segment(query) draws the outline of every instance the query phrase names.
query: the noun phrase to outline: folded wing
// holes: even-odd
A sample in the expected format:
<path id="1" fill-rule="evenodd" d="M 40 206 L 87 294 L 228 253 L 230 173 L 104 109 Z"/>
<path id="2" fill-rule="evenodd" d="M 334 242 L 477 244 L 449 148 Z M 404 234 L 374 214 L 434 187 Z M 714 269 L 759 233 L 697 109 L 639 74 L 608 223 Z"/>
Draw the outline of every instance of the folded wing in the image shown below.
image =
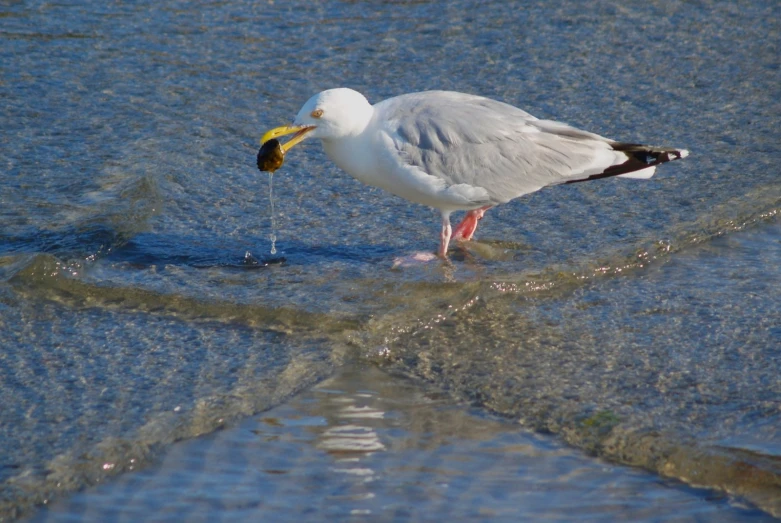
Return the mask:
<path id="1" fill-rule="evenodd" d="M 393 139 L 398 153 L 403 161 L 445 181 L 449 185 L 464 184 L 485 190 L 493 203 L 502 203 L 550 185 L 578 182 L 614 176 L 649 178 L 658 164 L 685 157 L 688 153 L 683 150 L 617 142 L 555 121 L 541 120 L 513 106 L 482 97 L 443 91 L 431 91 L 392 98 L 375 106 L 376 114 L 386 122 L 386 131 Z"/>

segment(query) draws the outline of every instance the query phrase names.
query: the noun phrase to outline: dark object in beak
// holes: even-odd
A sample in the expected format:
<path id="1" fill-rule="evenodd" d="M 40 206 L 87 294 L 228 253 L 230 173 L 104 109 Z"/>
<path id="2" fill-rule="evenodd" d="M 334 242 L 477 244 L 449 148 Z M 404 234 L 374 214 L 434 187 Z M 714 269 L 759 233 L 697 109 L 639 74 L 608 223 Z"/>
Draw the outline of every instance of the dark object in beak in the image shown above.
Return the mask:
<path id="1" fill-rule="evenodd" d="M 272 173 L 282 166 L 284 159 L 284 151 L 279 141 L 273 138 L 262 144 L 257 156 L 257 165 L 259 170 L 263 172 L 270 172 Z"/>

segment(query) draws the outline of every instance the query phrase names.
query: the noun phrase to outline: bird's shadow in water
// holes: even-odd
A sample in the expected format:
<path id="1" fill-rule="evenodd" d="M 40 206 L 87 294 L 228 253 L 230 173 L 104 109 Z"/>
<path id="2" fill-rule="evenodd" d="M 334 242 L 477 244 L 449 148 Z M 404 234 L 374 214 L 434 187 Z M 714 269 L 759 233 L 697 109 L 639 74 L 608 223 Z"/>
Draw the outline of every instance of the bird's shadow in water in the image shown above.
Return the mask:
<path id="1" fill-rule="evenodd" d="M 290 238 L 277 243 L 278 254 L 271 254 L 269 240 L 264 237 L 222 238 L 142 232 L 128 237 L 104 226 L 67 228 L 57 231 L 36 231 L 20 236 L 1 236 L 0 255 L 28 253 L 49 253 L 61 259 L 81 259 L 93 262 L 102 259 L 114 262 L 123 262 L 139 268 L 157 266 L 189 266 L 195 268 L 211 268 L 220 267 L 231 270 L 257 270 L 276 269 L 289 266 L 315 266 L 336 263 L 359 266 L 363 265 L 392 267 L 394 260 L 409 253 L 399 252 L 398 247 L 384 244 L 363 244 L 305 243 Z M 503 242 L 473 241 L 454 244 L 449 251 L 449 264 L 485 265 L 512 259 L 522 248 L 507 245 Z M 437 259 L 428 264 L 442 262 Z"/>
<path id="2" fill-rule="evenodd" d="M 374 264 L 392 258 L 393 250 L 381 245 L 344 245 L 322 244 L 314 245 L 293 241 L 278 242 L 276 255 L 269 252 L 270 246 L 267 239 L 250 237 L 239 240 L 232 239 L 216 241 L 212 238 L 190 237 L 144 233 L 136 236 L 111 252 L 107 257 L 111 261 L 128 263 L 141 267 L 146 266 L 179 265 L 197 268 L 213 268 L 218 267 L 237 270 L 256 270 L 276 268 L 294 265 L 301 266 L 323 264 L 331 262 L 358 264 Z"/>

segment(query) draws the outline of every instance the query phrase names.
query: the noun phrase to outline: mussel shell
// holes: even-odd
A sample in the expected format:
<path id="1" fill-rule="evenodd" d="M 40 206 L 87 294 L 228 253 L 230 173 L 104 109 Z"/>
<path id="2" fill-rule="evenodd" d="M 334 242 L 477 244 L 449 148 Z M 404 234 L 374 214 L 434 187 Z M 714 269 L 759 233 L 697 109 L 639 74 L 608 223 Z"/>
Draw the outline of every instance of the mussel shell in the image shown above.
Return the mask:
<path id="1" fill-rule="evenodd" d="M 261 146 L 257 156 L 257 165 L 259 170 L 263 172 L 272 172 L 272 173 L 281 167 L 284 161 L 284 151 L 280 143 L 277 139 L 270 139 Z"/>

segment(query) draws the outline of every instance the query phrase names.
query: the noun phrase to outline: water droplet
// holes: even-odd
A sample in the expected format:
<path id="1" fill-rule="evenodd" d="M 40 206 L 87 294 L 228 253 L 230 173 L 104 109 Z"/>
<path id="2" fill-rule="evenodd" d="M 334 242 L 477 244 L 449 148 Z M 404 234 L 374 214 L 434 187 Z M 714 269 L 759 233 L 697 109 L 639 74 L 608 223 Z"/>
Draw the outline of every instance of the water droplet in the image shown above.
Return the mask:
<path id="1" fill-rule="evenodd" d="M 260 262 L 254 257 L 250 251 L 246 251 L 243 261 L 245 265 L 249 265 L 254 266 L 259 265 Z"/>
<path id="2" fill-rule="evenodd" d="M 276 230 L 275 213 L 275 209 L 273 193 L 273 173 L 269 171 L 269 198 L 270 202 L 271 222 L 271 232 L 270 236 L 271 244 L 271 248 L 270 253 L 273 255 L 277 253 L 277 250 L 275 245 L 276 241 Z"/>

